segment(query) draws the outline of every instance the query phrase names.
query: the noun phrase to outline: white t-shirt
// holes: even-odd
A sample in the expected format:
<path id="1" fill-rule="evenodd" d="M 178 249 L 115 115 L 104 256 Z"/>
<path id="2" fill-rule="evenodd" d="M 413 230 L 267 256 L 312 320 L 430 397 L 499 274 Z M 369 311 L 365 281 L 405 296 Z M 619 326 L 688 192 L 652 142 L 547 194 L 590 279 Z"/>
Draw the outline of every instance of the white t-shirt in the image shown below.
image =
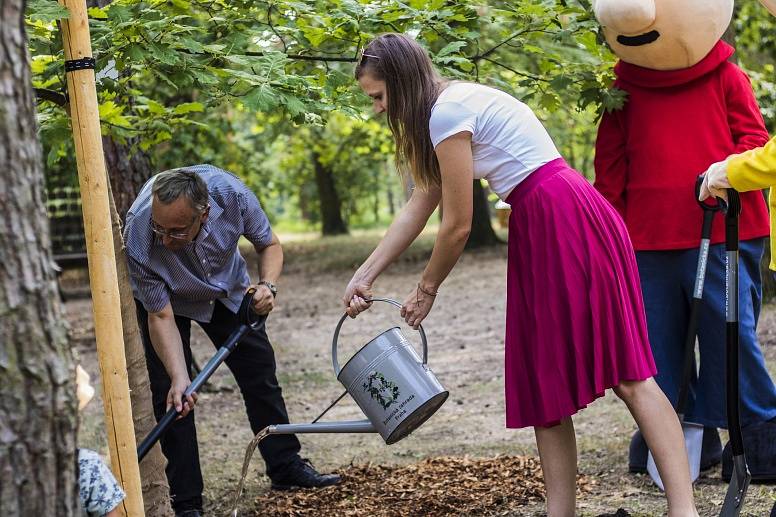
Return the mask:
<path id="1" fill-rule="evenodd" d="M 435 149 L 440 142 L 453 135 L 465 131 L 472 133 L 472 147 L 475 179 L 486 179 L 491 189 L 504 201 L 513 189 L 533 171 L 560 156 L 551 138 L 530 108 L 507 93 L 479 84 L 461 82 L 451 84 L 442 92 L 433 106 L 429 122 L 430 136 Z"/>

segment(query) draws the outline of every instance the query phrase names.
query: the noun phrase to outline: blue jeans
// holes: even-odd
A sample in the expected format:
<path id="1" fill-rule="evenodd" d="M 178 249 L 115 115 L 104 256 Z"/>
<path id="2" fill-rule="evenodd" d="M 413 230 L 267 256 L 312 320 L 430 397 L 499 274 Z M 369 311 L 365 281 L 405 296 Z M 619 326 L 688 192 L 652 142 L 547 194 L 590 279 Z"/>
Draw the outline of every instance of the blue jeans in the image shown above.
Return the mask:
<path id="1" fill-rule="evenodd" d="M 656 381 L 672 403 L 676 404 L 682 372 L 683 354 L 698 258 L 698 249 L 663 251 L 642 251 L 636 253 L 645 305 L 649 336 L 658 371 Z M 697 375 L 692 380 L 686 419 L 706 426 L 727 428 L 725 397 L 725 349 L 726 345 L 725 288 L 725 244 L 711 245 L 699 318 L 698 339 L 700 362 Z M 776 388 L 767 371 L 756 333 L 756 328 L 760 310 L 762 282 L 760 268 L 764 247 L 763 238 L 740 242 L 739 276 L 740 378 L 741 406 L 741 421 L 744 426 L 776 417 Z"/>

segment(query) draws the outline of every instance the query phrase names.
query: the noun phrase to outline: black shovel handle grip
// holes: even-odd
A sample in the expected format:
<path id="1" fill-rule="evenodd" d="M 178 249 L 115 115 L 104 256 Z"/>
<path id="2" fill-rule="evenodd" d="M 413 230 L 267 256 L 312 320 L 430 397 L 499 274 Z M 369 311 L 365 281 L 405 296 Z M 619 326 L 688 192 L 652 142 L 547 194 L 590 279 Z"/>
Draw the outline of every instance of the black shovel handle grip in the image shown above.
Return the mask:
<path id="1" fill-rule="evenodd" d="M 229 337 L 193 380 L 184 392 L 184 398 L 193 394 L 206 382 L 234 349 L 240 341 L 249 331 L 259 329 L 266 321 L 266 315 L 257 315 L 252 309 L 252 302 L 255 288 L 251 288 L 245 294 L 238 312 L 239 326 Z M 138 461 L 142 460 L 154 445 L 164 434 L 180 414 L 173 405 L 143 440 L 137 449 Z"/>
<path id="2" fill-rule="evenodd" d="M 724 209 L 724 204 L 719 198 L 715 199 L 709 198 L 703 201 L 699 200 L 702 185 L 705 177 L 701 175 L 696 178 L 695 189 L 695 198 L 697 202 L 701 207 L 705 211 L 715 212 L 720 211 Z"/>

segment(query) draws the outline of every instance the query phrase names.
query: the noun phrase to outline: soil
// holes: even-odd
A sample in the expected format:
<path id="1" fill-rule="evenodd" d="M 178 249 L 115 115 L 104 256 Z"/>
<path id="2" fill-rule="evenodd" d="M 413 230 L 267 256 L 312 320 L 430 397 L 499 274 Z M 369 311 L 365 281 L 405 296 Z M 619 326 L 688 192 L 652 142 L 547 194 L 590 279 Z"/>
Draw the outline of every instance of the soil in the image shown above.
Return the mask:
<path id="1" fill-rule="evenodd" d="M 303 454 L 321 471 L 337 471 L 351 481 L 381 473 L 383 482 L 371 485 L 368 492 L 378 499 L 386 479 L 405 469 L 429 468 L 428 461 L 476 462 L 480 469 L 494 468 L 492 462 L 533 461 L 537 454 L 532 429 L 510 430 L 504 424 L 503 366 L 505 247 L 466 253 L 443 286 L 424 325 L 429 345 L 429 364 L 451 396 L 437 414 L 407 438 L 389 447 L 375 434 L 302 434 Z M 323 271 L 301 253 L 302 248 L 289 245 L 286 270 L 280 282 L 277 308 L 268 321 L 268 330 L 275 349 L 279 378 L 292 422 L 308 423 L 344 391 L 333 375 L 330 357 L 332 334 L 342 312 L 340 298 L 352 271 L 348 266 Z M 627 473 L 627 450 L 630 437 L 636 427 L 624 404 L 610 392 L 574 417 L 579 453 L 579 473 L 587 481 L 578 498 L 578 515 L 615 514 L 620 507 L 632 515 L 665 515 L 665 498 L 647 476 Z M 253 438 L 235 382 L 225 367 L 216 372 L 197 404 L 197 429 L 205 486 L 206 510 L 210 516 L 228 514 L 247 446 Z M 255 454 L 240 502 L 240 515 L 313 515 L 301 501 L 311 497 L 271 492 L 259 454 Z M 394 307 L 376 305 L 359 319 L 345 321 L 340 339 L 340 359 L 345 359 L 375 335 L 401 321 Z M 72 333 L 81 361 L 99 385 L 89 299 L 73 299 L 65 303 Z M 414 286 L 423 267 L 427 249 L 415 258 L 395 264 L 375 285 L 377 294 L 402 301 Z M 700 515 L 718 515 L 727 486 L 720 478 L 720 467 L 704 472 L 694 488 Z M 101 403 L 96 399 L 85 409 L 79 444 L 106 452 Z M 477 515 L 543 515 L 542 497 L 508 499 L 476 511 Z M 760 325 L 761 344 L 771 373 L 776 377 L 776 305 L 765 305 Z M 742 515 L 767 516 L 776 498 L 774 486 L 751 485 Z M 215 350 L 196 324 L 192 333 L 194 355 L 202 365 Z M 348 397 L 330 411 L 325 419 L 338 420 L 364 418 Z M 440 506 L 404 515 L 466 515 L 466 505 L 459 502 L 456 510 Z M 461 477 L 449 466 L 439 475 L 452 485 Z M 341 515 L 376 515 L 365 499 L 364 512 L 332 512 Z M 525 483 L 537 483 L 538 469 L 528 471 Z M 402 325 L 402 331 L 418 344 L 417 333 Z M 324 515 L 329 496 L 321 498 L 318 515 Z M 439 497 L 438 486 L 426 493 L 428 501 Z M 480 498 L 477 491 L 469 491 L 473 502 Z M 514 490 L 504 482 L 504 493 Z M 382 505 L 393 504 L 389 498 Z"/>

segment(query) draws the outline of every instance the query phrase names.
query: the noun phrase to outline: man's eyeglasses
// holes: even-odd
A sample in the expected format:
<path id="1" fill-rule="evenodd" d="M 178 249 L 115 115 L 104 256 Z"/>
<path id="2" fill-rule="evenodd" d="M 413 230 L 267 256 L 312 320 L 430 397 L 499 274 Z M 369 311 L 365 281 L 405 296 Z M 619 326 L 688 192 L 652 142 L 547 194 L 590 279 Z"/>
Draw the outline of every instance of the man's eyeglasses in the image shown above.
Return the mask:
<path id="1" fill-rule="evenodd" d="M 195 217 L 191 224 L 182 230 L 171 231 L 167 230 L 160 226 L 152 220 L 150 220 L 151 229 L 153 233 L 160 237 L 167 237 L 172 239 L 181 240 L 187 240 L 191 229 L 198 219 Z"/>

